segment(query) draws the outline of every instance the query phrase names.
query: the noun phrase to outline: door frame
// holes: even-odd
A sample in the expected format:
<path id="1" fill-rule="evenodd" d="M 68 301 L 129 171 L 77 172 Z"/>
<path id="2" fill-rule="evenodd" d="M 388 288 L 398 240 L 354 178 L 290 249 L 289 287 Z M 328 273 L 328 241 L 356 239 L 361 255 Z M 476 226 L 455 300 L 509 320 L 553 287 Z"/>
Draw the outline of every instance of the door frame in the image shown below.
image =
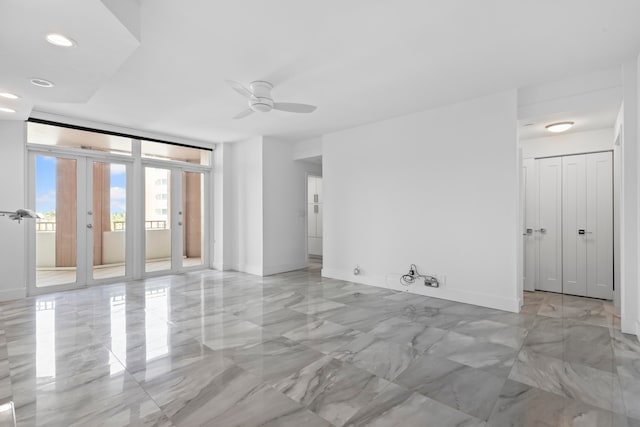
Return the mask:
<path id="1" fill-rule="evenodd" d="M 88 231 L 87 210 L 93 210 L 92 202 L 93 182 L 93 169 L 87 166 L 93 162 L 99 162 L 124 164 L 126 168 L 126 212 L 131 212 L 134 206 L 132 196 L 132 171 L 133 159 L 128 157 L 90 150 L 79 150 L 30 144 L 27 148 L 28 176 L 27 197 L 28 205 L 35 208 L 36 194 L 36 179 L 35 160 L 36 156 L 41 156 L 70 159 L 76 160 L 76 282 L 42 287 L 38 287 L 36 281 L 36 232 L 35 227 L 27 227 L 28 256 L 27 265 L 27 291 L 29 296 L 33 296 L 68 290 L 80 289 L 96 285 L 114 283 L 131 280 L 133 276 L 133 237 L 131 232 L 127 232 L 125 240 L 125 274 L 121 276 L 97 280 L 93 278 L 93 250 L 89 250 L 93 242 L 93 232 Z M 127 214 L 125 227 L 130 230 L 131 216 Z"/>
<path id="2" fill-rule="evenodd" d="M 210 224 L 207 220 L 210 214 L 210 179 L 211 167 L 176 161 L 166 161 L 155 159 L 142 158 L 139 175 L 139 181 L 141 185 L 139 213 L 137 221 L 142 241 L 140 242 L 141 262 L 139 269 L 141 278 L 147 278 L 193 271 L 205 268 L 210 268 Z M 170 218 L 171 224 L 171 268 L 166 270 L 146 272 L 145 267 L 146 259 L 144 198 L 145 184 L 145 167 L 164 169 L 171 171 L 170 207 L 172 214 Z M 203 224 L 202 235 L 203 242 L 202 249 L 202 264 L 190 267 L 184 267 L 181 262 L 183 249 L 183 226 L 178 224 L 180 217 L 173 213 L 181 211 L 183 197 L 182 190 L 182 172 L 189 172 L 202 173 L 203 177 L 202 200 L 202 220 Z M 180 191 L 174 191 L 177 187 Z"/>
<path id="3" fill-rule="evenodd" d="M 28 205 L 35 208 L 35 159 L 36 155 L 67 158 L 76 160 L 77 205 L 76 238 L 77 251 L 76 260 L 76 281 L 72 283 L 43 287 L 36 287 L 36 259 L 35 227 L 26 227 L 28 253 L 27 262 L 27 291 L 29 296 L 33 296 L 62 291 L 86 288 L 90 286 L 131 281 L 143 278 L 173 274 L 210 268 L 210 242 L 211 224 L 208 220 L 211 209 L 210 180 L 212 167 L 208 165 L 197 165 L 181 161 L 141 158 L 139 154 L 140 145 L 138 140 L 132 139 L 132 156 L 127 156 L 85 149 L 77 149 L 36 144 L 27 144 L 27 172 L 28 176 L 27 195 Z M 182 249 L 182 235 L 175 239 L 173 235 L 175 228 L 172 224 L 172 269 L 158 272 L 145 273 L 144 214 L 144 166 L 169 169 L 181 182 L 182 172 L 195 172 L 203 174 L 202 205 L 203 224 L 202 237 L 202 265 L 184 267 L 178 262 Z M 127 192 L 126 206 L 127 212 L 126 227 L 129 231 L 126 236 L 125 263 L 125 276 L 97 280 L 93 280 L 89 263 L 94 255 L 87 255 L 89 251 L 79 249 L 88 247 L 93 239 L 92 233 L 87 232 L 87 216 L 85 207 L 91 206 L 92 178 L 88 164 L 93 161 L 125 164 L 127 168 L 126 186 Z M 181 201 L 173 195 L 171 208 L 175 211 L 180 208 Z M 176 193 L 181 197 L 182 189 Z"/>
<path id="4" fill-rule="evenodd" d="M 616 286 L 616 278 L 623 272 L 616 269 L 616 261 L 621 255 L 615 250 L 622 236 L 616 233 L 616 226 L 619 222 L 619 212 L 622 206 L 616 206 L 615 193 L 615 187 L 616 175 L 619 171 L 620 165 L 616 169 L 615 152 L 615 148 L 602 150 L 584 151 L 556 155 L 529 157 L 526 159 L 533 159 L 534 161 L 551 158 L 561 158 L 570 156 L 596 154 L 597 153 L 611 153 L 612 159 L 612 196 L 613 214 L 612 218 L 613 238 L 613 263 L 614 265 L 612 282 L 613 292 L 612 302 L 619 302 L 618 306 L 622 306 L 620 299 L 620 288 Z M 524 223 L 525 213 L 524 203 L 520 203 L 520 221 L 523 225 L 521 229 L 525 227 Z M 522 255 L 521 259 L 522 267 L 522 272 L 524 272 L 524 251 L 525 249 L 524 240 L 522 240 Z M 520 150 L 519 155 L 520 172 L 522 170 L 525 159 Z M 538 277 L 535 278 L 534 291 L 539 291 L 538 286 Z M 524 304 L 523 292 L 528 290 L 521 289 L 521 300 Z M 537 161 L 535 164 L 535 175 L 538 179 Z M 524 276 L 523 274 L 520 282 L 524 284 Z M 521 185 L 523 178 L 521 172 L 520 179 Z M 521 194 L 522 201 L 525 197 L 525 194 Z M 535 221 L 539 226 L 539 217 Z M 520 184 L 520 191 L 525 191 Z M 623 176 L 618 176 L 619 181 Z"/>
<path id="5" fill-rule="evenodd" d="M 305 181 L 304 185 L 305 191 L 305 196 L 304 200 L 305 206 L 305 243 L 306 259 L 308 260 L 310 256 L 319 257 L 316 255 L 309 255 L 309 237 L 308 233 L 309 219 L 309 195 L 308 191 L 309 187 L 309 177 L 323 178 L 323 176 L 310 172 L 306 172 L 305 177 Z M 322 259 L 321 255 L 318 259 Z"/>

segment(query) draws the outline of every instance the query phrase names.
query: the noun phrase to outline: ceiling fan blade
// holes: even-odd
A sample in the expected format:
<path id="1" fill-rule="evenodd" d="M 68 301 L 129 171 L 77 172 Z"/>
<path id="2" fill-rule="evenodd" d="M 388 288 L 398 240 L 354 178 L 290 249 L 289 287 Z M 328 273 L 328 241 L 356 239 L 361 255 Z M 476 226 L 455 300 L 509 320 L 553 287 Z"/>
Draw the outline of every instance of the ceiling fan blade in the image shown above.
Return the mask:
<path id="1" fill-rule="evenodd" d="M 251 109 L 247 109 L 234 116 L 233 119 L 240 119 L 250 115 L 255 112 Z"/>
<path id="2" fill-rule="evenodd" d="M 226 80 L 227 84 L 228 84 L 237 92 L 241 95 L 245 97 L 250 99 L 254 99 L 255 97 L 253 93 L 247 88 L 240 83 L 236 81 L 230 80 Z"/>
<path id="3" fill-rule="evenodd" d="M 273 108 L 277 110 L 295 113 L 310 113 L 316 110 L 317 107 L 312 105 L 297 103 L 279 103 L 275 103 Z"/>

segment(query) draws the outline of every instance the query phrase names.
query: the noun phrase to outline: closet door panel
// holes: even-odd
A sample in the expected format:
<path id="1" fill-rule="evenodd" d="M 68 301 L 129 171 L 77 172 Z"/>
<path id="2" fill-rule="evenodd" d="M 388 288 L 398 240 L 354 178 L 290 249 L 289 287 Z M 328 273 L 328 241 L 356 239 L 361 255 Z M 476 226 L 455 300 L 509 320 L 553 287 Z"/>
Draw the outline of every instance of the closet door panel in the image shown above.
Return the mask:
<path id="1" fill-rule="evenodd" d="M 536 287 L 537 275 L 537 257 L 538 255 L 536 234 L 532 231 L 538 228 L 538 214 L 537 210 L 538 204 L 538 190 L 535 159 L 523 159 L 522 181 L 524 197 L 523 245 L 524 253 L 523 284 L 524 290 L 530 291 L 534 291 Z"/>
<path id="2" fill-rule="evenodd" d="M 561 183 L 562 177 L 562 162 L 560 158 L 538 159 L 539 187 L 539 228 L 536 232 L 539 243 L 538 289 L 553 292 L 562 292 L 562 235 L 561 231 L 562 187 Z"/>
<path id="3" fill-rule="evenodd" d="M 612 299 L 613 295 L 613 183 L 612 154 L 608 152 L 590 154 L 586 156 L 587 172 L 587 219 L 585 239 L 587 248 L 586 253 L 587 287 L 587 296 L 597 298 Z"/>
<path id="4" fill-rule="evenodd" d="M 586 168 L 585 155 L 562 157 L 563 185 L 562 233 L 563 237 L 563 293 L 582 296 L 586 296 L 587 292 L 586 247 L 585 233 L 586 223 Z"/>

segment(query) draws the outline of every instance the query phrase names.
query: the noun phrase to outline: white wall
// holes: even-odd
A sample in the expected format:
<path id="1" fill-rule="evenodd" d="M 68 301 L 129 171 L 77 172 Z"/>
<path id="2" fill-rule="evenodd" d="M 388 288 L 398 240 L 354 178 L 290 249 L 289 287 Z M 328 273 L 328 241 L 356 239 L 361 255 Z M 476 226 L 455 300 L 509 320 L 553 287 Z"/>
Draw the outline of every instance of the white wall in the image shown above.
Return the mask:
<path id="1" fill-rule="evenodd" d="M 233 222 L 233 210 L 231 190 L 232 190 L 231 155 L 232 147 L 228 144 L 219 144 L 213 154 L 212 160 L 213 170 L 213 228 L 213 268 L 220 270 L 226 270 L 234 267 L 233 240 L 231 236 L 232 230 L 231 226 Z"/>
<path id="2" fill-rule="evenodd" d="M 292 160 L 293 144 L 288 142 L 265 136 L 263 147 L 264 244 L 264 275 L 303 268 L 307 266 L 306 239 L 306 184 L 307 174 L 321 174 L 321 165 Z"/>
<path id="3" fill-rule="evenodd" d="M 19 208 L 27 207 L 25 203 L 26 178 L 25 167 L 25 124 L 21 121 L 0 121 L 0 145 L 1 149 L 0 166 L 0 210 L 15 210 Z M 25 226 L 26 220 L 20 224 L 10 220 L 6 217 L 0 217 L 0 234 L 2 241 L 0 248 L 0 270 L 2 274 L 2 280 L 0 280 L 0 300 L 6 300 L 20 298 L 26 296 L 26 247 Z"/>
<path id="4" fill-rule="evenodd" d="M 409 115 L 330 134 L 323 136 L 323 170 L 325 199 L 323 276 L 397 289 L 406 289 L 399 284 L 399 275 L 407 271 L 410 264 L 415 262 L 422 273 L 446 276 L 446 284 L 438 290 L 415 284 L 407 289 L 411 292 L 518 312 L 520 305 L 518 287 L 521 264 L 518 256 L 520 240 L 518 199 L 517 103 L 515 90 L 454 105 Z M 357 263 L 361 268 L 361 274 L 355 277 L 351 271 Z"/>
<path id="5" fill-rule="evenodd" d="M 229 166 L 229 176 L 230 180 L 229 193 L 230 197 L 224 199 L 230 203 L 231 214 L 225 217 L 225 234 L 224 239 L 229 245 L 230 258 L 228 262 L 229 268 L 251 274 L 262 275 L 263 271 L 263 202 L 262 179 L 262 137 L 257 137 L 230 144 L 225 149 L 229 148 L 229 152 L 225 154 L 225 167 Z"/>
<path id="6" fill-rule="evenodd" d="M 301 141 L 294 143 L 292 148 L 293 158 L 297 160 L 305 159 L 322 156 L 322 137 L 317 137 L 306 140 Z"/>
<path id="7" fill-rule="evenodd" d="M 523 158 L 528 158 L 558 156 L 598 151 L 613 150 L 614 146 L 614 127 L 611 128 L 567 134 L 563 134 L 540 138 L 521 140 L 520 145 L 522 149 Z"/>
<path id="8" fill-rule="evenodd" d="M 640 175 L 637 174 L 637 170 L 640 166 L 640 150 L 638 150 L 637 146 L 639 142 L 638 138 L 640 135 L 640 108 L 638 108 L 638 103 L 640 100 L 640 54 L 637 58 L 635 70 L 636 72 L 635 86 L 636 92 L 635 101 L 635 125 L 636 160 L 636 190 L 635 194 L 637 198 L 636 203 L 637 214 L 640 215 L 640 207 L 637 206 L 640 204 L 640 197 L 637 197 L 640 189 L 640 184 L 637 179 L 640 179 Z M 635 331 L 636 335 L 640 340 L 640 286 L 639 282 L 637 275 L 634 283 L 636 288 L 636 302 L 635 306 L 636 320 Z M 640 251 L 637 251 L 637 255 L 635 264 L 637 269 L 640 264 Z M 636 236 L 636 248 L 640 241 L 640 229 L 637 229 L 638 233 Z M 640 218 L 636 217 L 639 222 Z"/>
<path id="9" fill-rule="evenodd" d="M 621 184 L 621 209 L 620 233 L 622 250 L 620 263 L 621 273 L 621 298 L 622 302 L 621 311 L 621 328 L 623 332 L 638 334 L 638 307 L 640 295 L 638 295 L 638 199 L 638 175 L 637 171 L 639 164 L 637 145 L 638 123 L 638 111 L 637 107 L 638 91 L 638 69 L 636 60 L 623 64 L 624 89 L 623 126 L 621 148 L 622 163 L 621 168 L 622 177 Z"/>

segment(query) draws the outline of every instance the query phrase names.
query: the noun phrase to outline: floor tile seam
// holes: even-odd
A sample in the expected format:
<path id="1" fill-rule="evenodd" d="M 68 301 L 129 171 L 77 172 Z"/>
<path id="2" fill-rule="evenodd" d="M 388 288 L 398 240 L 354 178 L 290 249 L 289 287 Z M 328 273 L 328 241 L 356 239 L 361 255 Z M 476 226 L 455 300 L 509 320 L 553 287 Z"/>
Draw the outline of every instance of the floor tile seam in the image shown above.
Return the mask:
<path id="1" fill-rule="evenodd" d="M 285 397 L 292 402 L 317 416 L 330 424 L 332 426 L 339 427 L 313 410 L 309 407 L 315 400 L 315 398 L 307 404 L 297 401 L 293 399 L 286 394 L 281 391 L 274 385 L 264 381 L 262 381 L 261 384 L 273 390 L 279 394 Z M 301 371 L 320 360 L 324 357 L 329 357 L 333 360 L 342 363 L 351 367 L 365 372 L 376 377 L 377 378 L 381 378 L 368 371 L 353 365 L 347 362 L 341 361 L 327 355 L 313 361 L 309 364 L 299 369 L 296 373 Z M 239 364 L 238 366 L 242 369 L 252 374 L 252 372 L 243 368 Z M 385 389 L 391 384 L 386 384 L 383 389 Z M 378 396 L 381 393 L 377 393 L 374 398 Z M 390 381 L 382 379 L 388 383 L 390 383 Z M 283 380 L 287 378 L 285 377 Z"/>
<path id="2" fill-rule="evenodd" d="M 490 411 L 489 410 L 489 415 L 486 421 L 488 423 L 491 418 L 491 416 L 494 412 L 499 401 L 502 390 L 508 380 L 515 381 L 510 379 L 512 373 L 519 359 L 519 356 L 525 346 L 526 337 L 529 333 L 531 329 L 527 328 L 527 334 L 523 340 L 521 345 L 515 354 L 514 360 L 510 369 L 506 376 L 505 376 L 499 393 Z M 531 386 L 526 385 L 530 388 Z"/>
<path id="3" fill-rule="evenodd" d="M 616 366 L 616 375 L 618 379 L 620 387 L 622 401 L 622 405 L 624 409 L 624 413 L 625 413 L 627 417 L 640 421 L 640 412 L 637 417 L 629 415 L 630 410 L 634 408 L 632 407 L 630 408 L 627 402 L 626 394 L 624 389 L 622 385 L 622 378 L 630 379 L 639 384 L 639 391 L 640 389 L 640 379 L 632 376 L 621 374 L 618 371 Z"/>
<path id="4" fill-rule="evenodd" d="M 573 369 L 574 366 L 578 366 L 583 368 L 592 369 L 607 374 L 611 374 L 614 376 L 614 380 L 617 381 L 618 389 L 620 393 L 621 402 L 622 412 L 596 405 L 585 401 L 579 397 L 573 397 L 573 393 L 566 392 L 563 383 L 558 383 L 563 394 L 560 394 L 554 391 L 545 390 L 535 386 L 527 385 L 527 386 L 544 391 L 579 402 L 588 406 L 596 408 L 625 416 L 627 416 L 627 410 L 622 387 L 620 380 L 620 376 L 616 373 L 612 373 L 577 362 L 568 362 L 553 356 L 551 356 L 531 350 L 535 353 L 544 357 L 553 359 L 560 362 L 563 370 L 566 370 L 566 364 Z M 514 363 L 508 377 L 509 378 L 516 364 Z M 513 381 L 520 382 L 515 380 L 511 379 Z"/>
<path id="5" fill-rule="evenodd" d="M 576 367 L 583 368 L 587 370 L 593 370 L 597 371 L 606 375 L 608 374 L 614 376 L 619 380 L 619 374 L 617 373 L 617 369 L 613 372 L 611 372 L 588 365 L 584 363 L 578 362 L 573 362 L 562 359 L 558 357 L 549 355 L 533 349 L 529 346 L 523 346 L 523 348 L 519 351 L 521 351 L 526 347 L 530 351 L 538 355 L 558 361 L 563 365 L 569 365 L 571 368 Z"/>
<path id="6" fill-rule="evenodd" d="M 124 370 L 128 376 L 132 379 L 147 397 L 151 401 L 152 401 L 161 413 L 170 421 L 172 425 L 174 425 L 173 420 L 164 410 L 154 398 L 150 394 L 143 385 L 136 377 L 132 371 L 131 373 L 129 366 L 122 362 L 118 356 L 114 353 L 105 345 L 105 347 L 113 356 L 124 368 Z"/>
<path id="7" fill-rule="evenodd" d="M 398 377 L 404 372 L 408 370 L 415 361 L 415 359 L 411 364 L 391 381 L 389 381 L 396 385 L 402 387 L 412 392 L 438 402 L 464 414 L 483 421 L 488 421 L 499 399 L 500 394 L 497 395 L 491 407 L 486 420 L 481 418 L 476 415 L 471 414 L 459 408 L 451 406 L 450 404 L 443 402 L 418 390 L 413 390 L 404 385 L 397 382 Z M 509 376 L 501 377 L 490 372 L 488 372 L 481 368 L 476 368 L 443 356 L 429 356 L 438 359 L 442 359 L 461 366 L 467 369 L 478 370 L 499 380 L 500 384 L 500 391 L 504 386 Z"/>

